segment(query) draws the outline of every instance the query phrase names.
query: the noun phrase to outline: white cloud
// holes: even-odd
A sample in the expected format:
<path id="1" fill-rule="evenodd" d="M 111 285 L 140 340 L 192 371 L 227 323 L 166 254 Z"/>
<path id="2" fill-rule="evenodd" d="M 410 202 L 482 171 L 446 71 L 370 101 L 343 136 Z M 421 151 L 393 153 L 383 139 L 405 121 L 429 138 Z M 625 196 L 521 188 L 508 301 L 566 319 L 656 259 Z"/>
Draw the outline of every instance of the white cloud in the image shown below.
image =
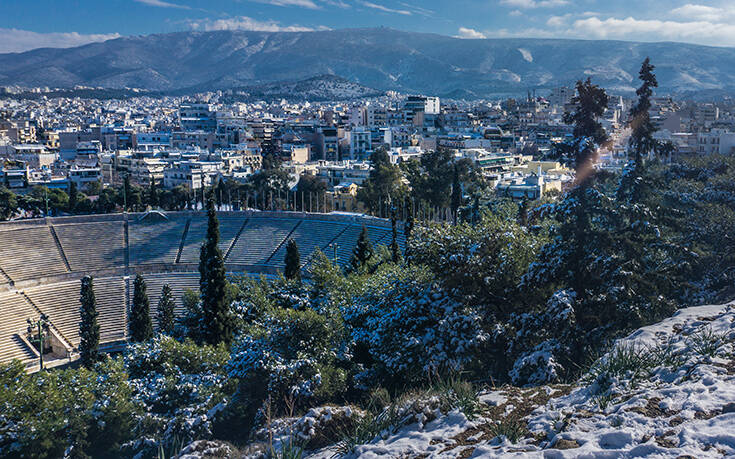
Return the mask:
<path id="1" fill-rule="evenodd" d="M 236 30 L 276 32 L 305 32 L 317 30 L 312 28 L 295 25 L 284 26 L 275 21 L 261 21 L 245 16 L 236 17 L 221 19 L 210 19 L 194 20 L 187 22 L 192 30 L 205 31 Z M 318 30 L 324 30 L 324 27 L 319 27 Z"/>
<path id="2" fill-rule="evenodd" d="M 118 33 L 104 34 L 80 34 L 76 32 L 60 33 L 39 33 L 25 30 L 0 28 L 0 53 L 21 52 L 43 47 L 66 48 L 79 46 L 94 42 L 100 42 L 120 37 Z"/>
<path id="3" fill-rule="evenodd" d="M 157 7 L 169 8 L 186 9 L 192 9 L 185 5 L 181 5 L 169 2 L 162 0 L 133 0 L 136 2 L 147 5 Z"/>
<path id="4" fill-rule="evenodd" d="M 458 35 L 455 36 L 455 38 L 470 39 L 483 39 L 487 37 L 484 34 L 476 30 L 470 28 L 460 27 L 458 31 Z"/>
<path id="5" fill-rule="evenodd" d="M 410 11 L 390 8 L 382 5 L 377 4 L 367 1 L 359 1 L 360 4 L 366 7 L 378 10 L 384 12 L 395 14 L 405 15 L 409 16 L 413 14 Z"/>
<path id="6" fill-rule="evenodd" d="M 523 15 L 524 14 L 522 11 L 518 10 L 514 10 L 509 13 L 508 12 L 509 16 L 514 17 L 519 17 Z"/>
<path id="7" fill-rule="evenodd" d="M 525 9 L 543 8 L 564 6 L 570 3 L 568 0 L 500 0 L 500 4 L 516 8 Z"/>
<path id="8" fill-rule="evenodd" d="M 650 20 L 642 20 L 631 17 L 623 19 L 612 18 L 602 19 L 595 17 L 574 21 L 570 33 L 591 38 L 636 40 L 647 41 L 681 41 L 721 46 L 730 46 L 735 45 L 735 25 L 724 23 L 717 23 L 705 21 L 678 22 L 674 21 Z"/>
<path id="9" fill-rule="evenodd" d="M 722 8 L 696 4 L 687 4 L 671 10 L 671 14 L 675 17 L 690 21 L 704 21 L 716 23 L 735 16 L 735 8 Z"/>
<path id="10" fill-rule="evenodd" d="M 253 0 L 258 2 L 278 6 L 282 6 L 286 7 L 291 6 L 301 7 L 309 9 L 320 9 L 320 6 L 315 3 L 311 0 Z"/>
<path id="11" fill-rule="evenodd" d="M 722 15 L 719 22 L 693 19 L 689 21 L 637 19 L 633 17 L 621 18 L 603 18 L 598 14 L 586 13 L 576 16 L 576 21 L 572 15 L 552 16 L 546 21 L 546 28 L 502 29 L 484 32 L 487 36 L 498 37 L 559 38 L 590 39 L 613 39 L 617 40 L 650 42 L 667 41 L 684 42 L 715 46 L 735 46 L 735 23 L 723 21 Z"/>

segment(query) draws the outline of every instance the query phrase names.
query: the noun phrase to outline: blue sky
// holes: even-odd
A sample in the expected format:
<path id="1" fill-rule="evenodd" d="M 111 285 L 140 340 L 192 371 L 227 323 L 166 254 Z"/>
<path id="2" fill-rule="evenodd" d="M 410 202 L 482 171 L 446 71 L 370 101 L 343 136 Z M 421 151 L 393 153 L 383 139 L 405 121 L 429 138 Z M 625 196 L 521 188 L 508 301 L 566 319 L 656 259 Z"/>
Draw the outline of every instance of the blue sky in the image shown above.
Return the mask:
<path id="1" fill-rule="evenodd" d="M 317 0 L 0 0 L 0 52 L 17 52 L 44 46 L 67 47 L 122 36 L 190 30 L 222 30 L 227 29 L 289 31 L 385 26 L 403 30 L 430 32 L 470 39 L 488 37 L 544 37 L 654 41 L 677 41 L 719 46 L 735 46 L 735 1 L 596 0 Z"/>

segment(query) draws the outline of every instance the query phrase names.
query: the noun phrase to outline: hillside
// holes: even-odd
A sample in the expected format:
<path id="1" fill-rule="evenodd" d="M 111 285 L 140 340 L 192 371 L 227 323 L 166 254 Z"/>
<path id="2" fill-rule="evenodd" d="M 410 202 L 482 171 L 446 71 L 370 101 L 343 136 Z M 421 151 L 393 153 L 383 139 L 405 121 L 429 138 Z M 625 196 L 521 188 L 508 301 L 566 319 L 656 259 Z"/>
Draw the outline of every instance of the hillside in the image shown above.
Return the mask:
<path id="1" fill-rule="evenodd" d="M 254 32 L 240 31 L 188 32 L 126 37 L 69 49 L 39 49 L 22 53 L 0 55 L 0 85 L 67 87 L 82 85 L 112 88 L 135 87 L 149 90 L 216 89 L 250 86 L 283 81 L 299 81 L 322 75 L 335 75 L 361 85 L 383 91 L 387 90 L 468 97 L 524 93 L 530 89 L 543 89 L 570 83 L 586 74 L 611 90 L 632 91 L 640 62 L 647 56 L 653 57 L 662 93 L 729 92 L 735 90 L 735 49 L 698 46 L 689 44 L 537 39 L 498 39 L 464 40 L 439 35 L 407 32 L 379 28 L 307 32 Z"/>
<path id="2" fill-rule="evenodd" d="M 362 458 L 397 457 L 463 458 L 478 457 L 570 458 L 575 457 L 732 457 L 735 453 L 735 362 L 733 352 L 735 311 L 731 305 L 688 308 L 657 324 L 640 329 L 618 342 L 613 350 L 603 356 L 577 386 L 561 385 L 523 388 L 508 386 L 481 391 L 477 400 L 478 405 L 469 410 L 467 401 L 442 409 L 443 394 L 426 394 L 403 400 L 389 417 L 395 422 L 375 431 L 377 435 L 345 454 L 344 446 L 332 445 L 307 453 L 305 457 L 324 459 L 335 457 Z M 302 418 L 282 419 L 273 422 L 277 448 L 296 437 L 302 443 L 320 444 L 337 421 L 363 416 L 359 411 L 344 407 L 313 409 Z M 237 453 L 228 445 L 215 442 L 195 442 L 184 450 L 181 457 L 204 457 L 203 451 L 225 453 L 238 457 L 258 457 L 245 452 Z"/>

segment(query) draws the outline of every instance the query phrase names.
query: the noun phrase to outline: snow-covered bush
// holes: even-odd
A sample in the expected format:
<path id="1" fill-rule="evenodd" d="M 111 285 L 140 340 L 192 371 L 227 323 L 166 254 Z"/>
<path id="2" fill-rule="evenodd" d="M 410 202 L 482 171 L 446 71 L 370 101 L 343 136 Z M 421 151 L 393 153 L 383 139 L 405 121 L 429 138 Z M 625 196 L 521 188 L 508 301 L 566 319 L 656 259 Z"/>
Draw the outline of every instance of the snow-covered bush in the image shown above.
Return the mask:
<path id="1" fill-rule="evenodd" d="M 274 308 L 264 313 L 235 343 L 227 366 L 228 376 L 239 381 L 238 392 L 235 399 L 239 406 L 232 409 L 241 411 L 237 416 L 251 423 L 255 422 L 254 417 L 267 398 L 274 402 L 275 414 L 284 413 L 283 400 L 290 399 L 298 406 L 324 401 L 343 393 L 346 387 L 347 372 L 337 365 L 339 349 L 343 347 L 343 328 L 341 323 L 309 309 L 302 310 Z"/>
<path id="2" fill-rule="evenodd" d="M 411 239 L 411 257 L 413 262 L 429 267 L 443 289 L 454 292 L 468 304 L 476 305 L 492 316 L 505 316 L 519 304 L 523 298 L 519 293 L 518 287 L 521 277 L 535 257 L 545 240 L 512 221 L 504 220 L 495 215 L 487 215 L 477 225 L 463 224 L 454 226 L 440 225 L 417 227 Z"/>
<path id="3" fill-rule="evenodd" d="M 448 370 L 458 370 L 474 356 L 478 346 L 487 338 L 480 325 L 480 318 L 477 312 L 455 300 L 431 280 L 431 274 L 420 268 L 407 267 L 401 270 L 395 269 L 385 271 L 371 278 L 366 285 L 363 293 L 353 298 L 352 303 L 345 306 L 343 313 L 357 347 L 366 349 L 370 357 L 365 378 L 377 376 L 378 380 L 364 381 L 365 385 L 415 383 L 425 376 Z"/>
<path id="4" fill-rule="evenodd" d="M 212 434 L 212 423 L 216 414 L 227 400 L 227 394 L 234 391 L 234 385 L 228 381 L 224 368 L 229 356 L 226 347 L 199 346 L 190 341 L 182 343 L 168 336 L 159 336 L 148 342 L 131 345 L 123 357 L 129 376 L 129 383 L 133 391 L 132 399 L 144 407 L 146 413 L 139 418 L 137 430 L 138 440 L 127 445 L 132 452 L 148 451 L 159 444 L 170 446 L 171 442 L 210 438 Z"/>
<path id="5" fill-rule="evenodd" d="M 121 443 L 132 440 L 135 417 L 142 412 L 142 407 L 131 401 L 131 391 L 121 362 L 110 360 L 98 366 L 100 374 L 83 368 L 40 372 L 28 375 L 20 362 L 0 366 L 0 457 L 25 457 L 42 458 L 67 457 L 118 457 Z"/>
<path id="6" fill-rule="evenodd" d="M 574 310 L 575 293 L 565 290 L 554 293 L 540 311 L 513 315 L 510 320 L 510 332 L 515 331 L 511 338 L 507 338 L 507 353 L 514 357 L 515 361 L 509 375 L 514 384 L 543 384 L 557 381 L 564 368 L 561 362 L 567 362 L 569 358 L 569 350 L 574 344 L 577 337 L 577 328 Z"/>

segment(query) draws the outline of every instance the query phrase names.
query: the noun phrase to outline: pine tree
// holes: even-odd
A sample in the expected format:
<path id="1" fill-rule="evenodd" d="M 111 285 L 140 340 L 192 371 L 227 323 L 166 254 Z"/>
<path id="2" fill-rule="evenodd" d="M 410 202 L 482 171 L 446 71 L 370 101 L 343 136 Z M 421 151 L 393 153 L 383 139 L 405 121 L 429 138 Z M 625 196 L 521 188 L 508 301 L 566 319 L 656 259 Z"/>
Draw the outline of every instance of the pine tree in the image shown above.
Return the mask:
<path id="1" fill-rule="evenodd" d="M 158 207 L 159 203 L 158 202 L 158 192 L 155 179 L 151 177 L 148 193 L 148 200 L 151 207 Z"/>
<path id="2" fill-rule="evenodd" d="M 150 314 L 149 300 L 146 291 L 146 282 L 139 273 L 134 280 L 134 290 L 133 301 L 130 313 L 129 324 L 129 333 L 131 342 L 143 342 L 153 338 L 153 329 Z"/>
<path id="3" fill-rule="evenodd" d="M 646 58 L 642 64 L 639 74 L 639 79 L 643 82 L 637 90 L 638 101 L 630 110 L 630 124 L 632 132 L 629 142 L 630 154 L 632 160 L 624 169 L 617 195 L 619 200 L 637 203 L 643 199 L 645 184 L 643 179 L 645 162 L 645 157 L 658 148 L 658 143 L 653 136 L 657 129 L 651 121 L 649 113 L 654 88 L 659 87 L 654 71 L 655 67 L 650 63 L 650 59 Z"/>
<path id="4" fill-rule="evenodd" d="M 123 199 L 123 212 L 127 212 L 128 208 L 128 204 L 131 199 L 131 188 L 130 179 L 128 174 L 125 174 L 123 182 L 123 190 L 124 194 Z"/>
<path id="5" fill-rule="evenodd" d="M 459 177 L 459 168 L 455 163 L 453 170 L 452 194 L 451 197 L 451 207 L 453 219 L 453 222 L 456 226 L 458 217 L 458 211 L 461 205 L 462 201 L 462 189 Z"/>
<path id="6" fill-rule="evenodd" d="M 524 197 L 519 204 L 518 209 L 518 214 L 517 221 L 519 225 L 524 227 L 528 225 L 528 214 L 529 208 L 528 203 L 528 199 Z"/>
<path id="7" fill-rule="evenodd" d="M 301 270 L 300 265 L 301 265 L 299 249 L 296 242 L 291 238 L 287 243 L 285 259 L 285 269 L 284 274 L 287 279 L 301 281 Z"/>
<path id="8" fill-rule="evenodd" d="M 70 177 L 69 182 L 68 192 L 69 196 L 68 205 L 68 210 L 73 213 L 77 205 L 78 197 L 77 186 L 75 180 L 74 182 Z"/>
<path id="9" fill-rule="evenodd" d="M 373 250 L 366 227 L 363 226 L 352 255 L 351 264 L 353 271 L 357 271 L 364 266 L 373 254 Z"/>
<path id="10" fill-rule="evenodd" d="M 410 246 L 409 242 L 415 223 L 412 206 L 410 202 L 407 209 L 406 220 L 404 226 L 404 236 L 405 250 L 404 255 L 406 259 L 407 263 L 410 263 Z"/>
<path id="11" fill-rule="evenodd" d="M 175 321 L 175 304 L 172 291 L 168 284 L 163 284 L 161 295 L 157 307 L 157 320 L 159 333 L 168 335 L 172 335 L 174 331 Z"/>
<path id="12" fill-rule="evenodd" d="M 396 264 L 400 262 L 400 249 L 397 241 L 398 237 L 396 208 L 392 206 L 391 211 L 391 218 L 392 238 L 391 245 L 390 245 L 392 257 L 392 261 Z"/>
<path id="13" fill-rule="evenodd" d="M 205 243 L 201 246 L 199 267 L 200 275 L 200 291 L 202 302 L 202 337 L 207 344 L 216 345 L 223 342 L 228 344 L 231 342 L 233 330 L 228 306 L 226 302 L 226 272 L 222 253 L 218 245 L 220 236 L 219 225 L 215 209 L 214 200 L 211 196 L 207 203 L 208 225 Z"/>
<path id="14" fill-rule="evenodd" d="M 81 305 L 80 310 L 80 342 L 79 346 L 80 358 L 81 363 L 87 368 L 92 368 L 96 362 L 100 360 L 99 348 L 100 332 L 100 328 L 97 321 L 98 315 L 96 304 L 96 300 L 93 287 L 93 278 L 90 276 L 86 276 L 81 280 L 80 301 Z"/>

